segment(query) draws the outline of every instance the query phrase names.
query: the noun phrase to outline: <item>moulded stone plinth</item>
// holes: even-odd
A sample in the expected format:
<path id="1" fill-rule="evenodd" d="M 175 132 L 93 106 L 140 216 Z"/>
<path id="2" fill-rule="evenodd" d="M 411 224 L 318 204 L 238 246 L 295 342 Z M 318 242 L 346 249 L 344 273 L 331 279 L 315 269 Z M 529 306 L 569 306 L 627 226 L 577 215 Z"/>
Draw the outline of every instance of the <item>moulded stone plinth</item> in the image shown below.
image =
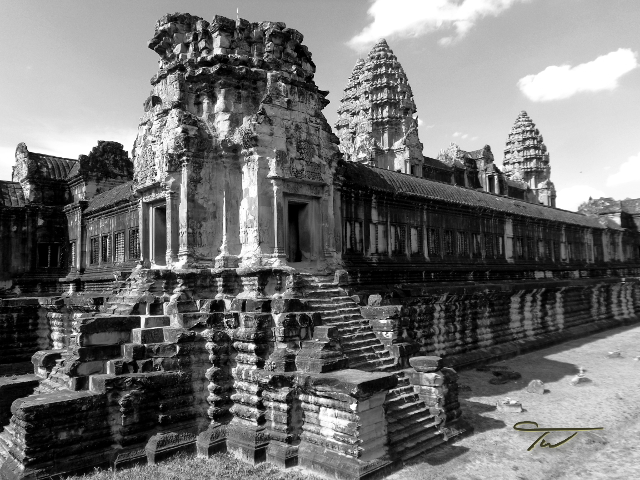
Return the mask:
<path id="1" fill-rule="evenodd" d="M 193 453 L 196 449 L 196 435 L 188 432 L 163 432 L 155 435 L 150 438 L 145 447 L 146 454 L 148 463 L 152 465 L 159 461 L 179 452 Z"/>
<path id="2" fill-rule="evenodd" d="M 246 463 L 253 465 L 266 461 L 266 452 L 269 441 L 268 433 L 263 426 L 256 426 L 249 423 L 245 424 L 235 419 L 228 425 L 227 436 L 227 451 L 231 453 L 238 459 Z"/>
<path id="3" fill-rule="evenodd" d="M 216 453 L 223 453 L 227 451 L 227 426 L 220 424 L 211 425 L 204 431 L 199 434 L 196 441 L 197 456 L 207 458 Z"/>
<path id="4" fill-rule="evenodd" d="M 353 457 L 345 455 L 329 450 L 317 445 L 303 441 L 300 445 L 298 451 L 298 462 L 299 466 L 309 469 L 319 474 L 340 480 L 371 480 L 384 477 L 401 466 L 400 461 L 392 461 L 387 456 L 369 461 L 363 461 Z"/>
<path id="5" fill-rule="evenodd" d="M 271 442 L 268 447 L 266 460 L 270 463 L 274 464 L 282 468 L 287 468 L 297 466 L 299 462 L 298 453 L 298 445 L 295 446 L 278 442 Z"/>

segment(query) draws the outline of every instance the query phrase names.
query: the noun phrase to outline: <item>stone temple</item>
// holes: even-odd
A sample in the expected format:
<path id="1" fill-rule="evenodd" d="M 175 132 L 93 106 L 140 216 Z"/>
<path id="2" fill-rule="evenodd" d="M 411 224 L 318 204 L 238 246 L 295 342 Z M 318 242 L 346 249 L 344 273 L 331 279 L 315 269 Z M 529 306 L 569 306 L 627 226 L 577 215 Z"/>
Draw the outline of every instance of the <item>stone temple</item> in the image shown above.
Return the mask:
<path id="1" fill-rule="evenodd" d="M 472 431 L 458 403 L 457 369 L 638 320 L 640 309 L 640 217 L 634 201 L 592 200 L 580 214 L 556 209 L 547 150 L 537 129 L 524 111 L 518 117 L 505 146 L 504 173 L 496 166 L 490 146 L 467 152 L 452 144 L 433 158 L 424 156 L 418 135 L 416 107 L 406 75 L 385 40 L 377 43 L 366 59 L 359 60 L 347 82 L 334 131 L 321 113 L 329 102 L 314 81 L 315 65 L 301 33 L 278 22 L 253 23 L 216 16 L 211 22 L 184 13 L 161 17 L 148 46 L 159 55 L 160 64 L 144 107 L 131 159 L 120 143 L 104 141 L 75 161 L 30 151 L 26 144 L 18 144 L 12 181 L 0 181 L 0 381 L 0 479 L 41 478 L 89 469 L 157 461 L 179 450 L 206 456 L 225 450 L 250 463 L 269 461 L 286 468 L 297 464 L 320 474 L 347 479 L 384 475 L 420 453 Z"/>

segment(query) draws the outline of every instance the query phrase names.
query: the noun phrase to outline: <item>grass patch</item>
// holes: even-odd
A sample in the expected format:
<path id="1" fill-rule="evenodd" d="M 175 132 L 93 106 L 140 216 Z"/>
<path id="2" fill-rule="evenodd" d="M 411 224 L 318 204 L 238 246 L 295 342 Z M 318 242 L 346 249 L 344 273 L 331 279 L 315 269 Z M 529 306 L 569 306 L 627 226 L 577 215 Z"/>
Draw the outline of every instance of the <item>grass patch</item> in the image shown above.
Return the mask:
<path id="1" fill-rule="evenodd" d="M 254 467 L 248 465 L 236 459 L 231 454 L 216 454 L 209 458 L 197 458 L 192 455 L 178 454 L 155 465 L 138 465 L 127 469 L 117 470 L 101 470 L 97 469 L 92 473 L 67 478 L 67 480 L 182 480 L 191 479 L 242 480 L 317 480 L 317 477 L 304 473 L 298 469 L 281 470 L 275 466 L 266 462 Z"/>

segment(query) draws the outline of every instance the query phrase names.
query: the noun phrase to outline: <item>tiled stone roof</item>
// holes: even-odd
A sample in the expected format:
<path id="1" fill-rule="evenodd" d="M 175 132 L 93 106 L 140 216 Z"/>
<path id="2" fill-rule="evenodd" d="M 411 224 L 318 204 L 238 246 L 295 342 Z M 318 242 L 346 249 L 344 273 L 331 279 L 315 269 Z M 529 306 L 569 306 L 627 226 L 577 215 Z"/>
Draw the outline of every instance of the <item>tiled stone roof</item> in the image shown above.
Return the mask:
<path id="1" fill-rule="evenodd" d="M 602 224 L 595 218 L 581 214 L 530 203 L 511 198 L 500 196 L 395 172 L 350 162 L 344 162 L 340 170 L 345 185 L 380 191 L 448 202 L 455 204 L 484 208 L 509 214 L 525 216 L 550 221 L 562 222 L 592 228 L 603 228 Z"/>
<path id="2" fill-rule="evenodd" d="M 91 213 L 116 205 L 120 203 L 124 203 L 133 199 L 134 193 L 132 188 L 133 182 L 131 181 L 115 187 L 112 189 L 97 195 L 90 200 L 85 212 L 86 213 Z"/>
<path id="3" fill-rule="evenodd" d="M 21 207 L 25 206 L 25 200 L 23 190 L 19 182 L 0 181 L 0 206 L 11 207 Z"/>
<path id="4" fill-rule="evenodd" d="M 76 160 L 52 156 L 33 152 L 29 152 L 29 158 L 38 162 L 39 171 L 42 177 L 53 180 L 63 180 L 67 178 L 73 167 L 77 167 L 78 161 Z"/>

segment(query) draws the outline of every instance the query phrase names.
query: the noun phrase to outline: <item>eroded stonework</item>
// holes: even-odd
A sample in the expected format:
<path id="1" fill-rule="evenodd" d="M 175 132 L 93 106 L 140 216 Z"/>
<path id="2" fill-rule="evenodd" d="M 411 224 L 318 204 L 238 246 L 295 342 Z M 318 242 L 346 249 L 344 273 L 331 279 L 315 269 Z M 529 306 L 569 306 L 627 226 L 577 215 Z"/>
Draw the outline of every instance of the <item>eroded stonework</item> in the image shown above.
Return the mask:
<path id="1" fill-rule="evenodd" d="M 335 126 L 340 142 L 340 148 L 348 161 L 363 162 L 376 167 L 422 176 L 422 144 L 418 137 L 418 123 L 413 94 L 406 75 L 402 67 L 384 39 L 381 39 L 372 49 L 365 60 L 359 59 L 356 64 L 350 77 L 338 110 L 339 118 Z"/>
<path id="2" fill-rule="evenodd" d="M 348 480 L 384 475 L 417 455 L 471 431 L 459 400 L 455 369 L 640 320 L 640 236 L 635 225 L 636 201 L 592 200 L 580 214 L 540 205 L 529 187 L 504 176 L 494 164 L 490 146 L 467 152 L 452 144 L 435 159 L 422 156 L 416 129 L 415 109 L 406 77 L 386 42 L 380 42 L 354 70 L 342 104 L 339 125 L 342 153 L 323 115 L 327 95 L 312 81 L 315 68 L 300 33 L 278 22 L 253 23 L 216 16 L 211 23 L 186 13 L 160 18 L 149 46 L 161 57 L 145 106 L 131 162 L 121 144 L 103 141 L 77 161 L 38 154 L 18 145 L 13 182 L 0 182 L 0 352 L 0 375 L 20 374 L 0 381 L 0 479 L 45 478 L 100 467 L 123 468 L 140 462 L 154 463 L 180 450 L 204 456 L 227 450 L 250 465 L 266 460 L 284 468 L 300 465 L 317 473 Z"/>
<path id="3" fill-rule="evenodd" d="M 539 201 L 543 204 L 555 207 L 556 192 L 555 187 L 550 178 L 549 154 L 546 146 L 543 142 L 543 138 L 536 126 L 525 111 L 521 111 L 512 128 L 505 146 L 503 165 L 505 173 L 511 180 L 523 181 L 535 191 Z"/>

